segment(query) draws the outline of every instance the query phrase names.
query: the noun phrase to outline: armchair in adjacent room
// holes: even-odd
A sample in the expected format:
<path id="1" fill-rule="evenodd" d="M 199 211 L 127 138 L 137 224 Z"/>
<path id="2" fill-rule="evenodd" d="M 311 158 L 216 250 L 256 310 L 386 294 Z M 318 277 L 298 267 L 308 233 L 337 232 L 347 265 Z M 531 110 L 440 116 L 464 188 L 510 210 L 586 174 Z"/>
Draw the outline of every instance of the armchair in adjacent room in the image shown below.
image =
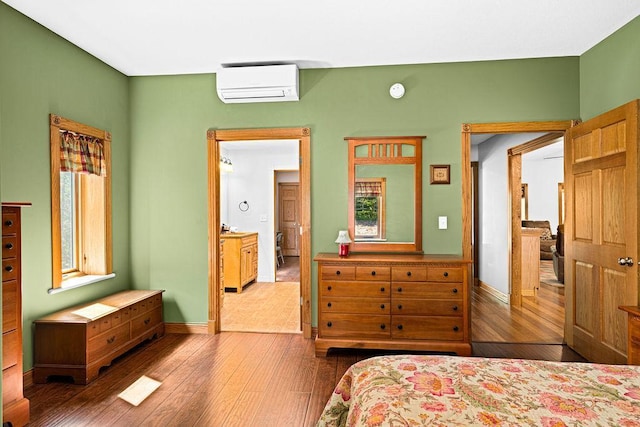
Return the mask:
<path id="1" fill-rule="evenodd" d="M 551 247 L 553 260 L 553 265 L 554 271 L 559 282 L 564 283 L 564 225 L 562 224 L 558 226 L 556 240 L 556 245 Z"/>

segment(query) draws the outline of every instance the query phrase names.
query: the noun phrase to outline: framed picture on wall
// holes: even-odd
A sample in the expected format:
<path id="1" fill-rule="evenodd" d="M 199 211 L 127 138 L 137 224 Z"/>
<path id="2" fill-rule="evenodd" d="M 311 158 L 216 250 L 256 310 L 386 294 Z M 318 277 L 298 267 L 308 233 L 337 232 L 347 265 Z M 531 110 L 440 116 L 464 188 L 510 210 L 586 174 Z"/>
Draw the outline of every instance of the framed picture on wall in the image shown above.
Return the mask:
<path id="1" fill-rule="evenodd" d="M 450 184 L 450 165 L 430 165 L 430 184 Z"/>

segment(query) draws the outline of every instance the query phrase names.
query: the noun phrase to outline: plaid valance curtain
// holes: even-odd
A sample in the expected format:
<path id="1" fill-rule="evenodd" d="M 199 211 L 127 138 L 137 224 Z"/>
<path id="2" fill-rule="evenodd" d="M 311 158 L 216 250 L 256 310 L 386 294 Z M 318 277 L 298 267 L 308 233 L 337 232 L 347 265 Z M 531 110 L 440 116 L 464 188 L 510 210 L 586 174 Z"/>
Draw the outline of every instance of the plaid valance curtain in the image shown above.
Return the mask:
<path id="1" fill-rule="evenodd" d="M 355 182 L 355 197 L 376 197 L 382 195 L 382 186 L 380 182 Z"/>
<path id="2" fill-rule="evenodd" d="M 91 174 L 102 176 L 106 176 L 106 170 L 104 158 L 104 142 L 100 139 L 84 135 L 77 134 L 70 132 L 61 132 L 60 135 L 61 140 L 60 145 L 61 149 L 60 154 L 60 170 L 64 172 L 69 172 Z"/>

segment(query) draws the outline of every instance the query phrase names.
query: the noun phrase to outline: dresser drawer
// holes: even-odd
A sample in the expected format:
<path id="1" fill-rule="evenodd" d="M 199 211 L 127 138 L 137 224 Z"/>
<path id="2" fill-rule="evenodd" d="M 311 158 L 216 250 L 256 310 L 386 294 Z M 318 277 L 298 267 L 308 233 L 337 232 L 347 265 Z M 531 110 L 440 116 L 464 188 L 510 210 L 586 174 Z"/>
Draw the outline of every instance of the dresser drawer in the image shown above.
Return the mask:
<path id="1" fill-rule="evenodd" d="M 364 298 L 371 297 L 388 297 L 390 293 L 390 283 L 386 282 L 348 281 L 323 281 L 320 286 L 320 292 L 323 297 L 360 297 Z"/>
<path id="2" fill-rule="evenodd" d="M 11 236 L 7 237 L 2 237 L 2 258 L 4 259 L 13 258 L 17 258 L 19 251 L 18 244 L 18 240 L 17 236 Z"/>
<path id="3" fill-rule="evenodd" d="M 392 266 L 392 281 L 427 281 L 427 266 Z"/>
<path id="4" fill-rule="evenodd" d="M 355 280 L 355 270 L 356 270 L 354 266 L 321 266 L 321 280 Z"/>
<path id="5" fill-rule="evenodd" d="M 18 311 L 17 302 L 18 283 L 14 280 L 2 282 L 2 323 L 3 327 L 2 332 L 4 333 L 17 328 Z"/>
<path id="6" fill-rule="evenodd" d="M 463 272 L 462 268 L 458 267 L 429 267 L 427 270 L 427 281 L 442 282 L 462 282 L 463 278 Z"/>
<path id="7" fill-rule="evenodd" d="M 391 305 L 388 298 L 343 298 L 337 297 L 335 298 L 323 298 L 322 305 L 319 309 L 325 313 L 340 313 L 363 314 L 389 314 Z"/>
<path id="8" fill-rule="evenodd" d="M 251 235 L 253 236 L 243 237 L 241 241 L 241 246 L 244 248 L 249 247 L 255 245 L 257 245 L 257 235 Z"/>
<path id="9" fill-rule="evenodd" d="M 463 316 L 463 310 L 462 301 L 458 300 L 440 300 L 414 299 L 394 298 L 391 307 L 391 314 L 396 315 L 413 315 L 436 316 Z"/>
<path id="10" fill-rule="evenodd" d="M 392 290 L 392 301 L 399 297 L 404 298 L 433 299 L 462 299 L 463 295 L 463 285 L 459 283 L 432 283 L 405 282 L 401 283 L 393 283 Z"/>
<path id="11" fill-rule="evenodd" d="M 100 334 L 88 341 L 88 364 L 98 360 L 103 357 L 108 355 L 123 345 L 127 343 L 130 338 L 129 333 L 129 324 L 124 324 Z"/>
<path id="12" fill-rule="evenodd" d="M 356 280 L 375 281 L 390 281 L 391 276 L 389 267 L 361 266 L 363 267 L 356 267 Z"/>
<path id="13" fill-rule="evenodd" d="M 464 337 L 463 319 L 459 317 L 433 316 L 392 316 L 392 328 L 391 337 L 395 339 L 432 340 L 457 341 L 462 341 Z"/>
<path id="14" fill-rule="evenodd" d="M 380 338 L 390 338 L 390 316 L 365 315 L 351 314 L 324 314 L 318 330 L 323 337 L 353 337 Z"/>
<path id="15" fill-rule="evenodd" d="M 18 213 L 10 211 L 9 209 L 3 208 L 2 217 L 2 236 L 9 235 L 16 235 L 19 229 Z"/>
<path id="16" fill-rule="evenodd" d="M 19 259 L 13 258 L 14 259 L 2 260 L 2 281 L 14 280 L 17 278 L 20 266 L 19 263 Z"/>
<path id="17" fill-rule="evenodd" d="M 21 349 L 19 343 L 19 337 L 16 329 L 9 332 L 3 333 L 2 338 L 2 369 L 6 369 L 17 364 L 18 362 L 18 356 L 22 356 Z"/>
<path id="18" fill-rule="evenodd" d="M 132 318 L 131 325 L 131 338 L 133 339 L 143 334 L 147 331 L 152 329 L 160 323 L 162 322 L 162 311 L 161 307 L 158 307 L 152 311 L 144 313 L 138 317 Z"/>

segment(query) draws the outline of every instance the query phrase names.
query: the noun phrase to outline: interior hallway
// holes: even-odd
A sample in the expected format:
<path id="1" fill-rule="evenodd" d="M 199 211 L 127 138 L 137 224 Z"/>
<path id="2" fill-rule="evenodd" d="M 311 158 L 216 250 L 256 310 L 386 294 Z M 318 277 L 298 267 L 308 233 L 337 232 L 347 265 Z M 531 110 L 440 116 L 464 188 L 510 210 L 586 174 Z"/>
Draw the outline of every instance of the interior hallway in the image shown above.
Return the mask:
<path id="1" fill-rule="evenodd" d="M 528 343 L 562 344 L 564 340 L 564 311 L 565 299 L 563 286 L 555 286 L 541 281 L 539 289 L 536 296 L 524 297 L 522 307 L 514 307 L 475 287 L 472 293 L 472 341 L 479 342 Z"/>
<path id="2" fill-rule="evenodd" d="M 276 275 L 276 282 L 254 282 L 245 287 L 241 293 L 225 292 L 224 303 L 221 312 L 221 331 L 248 332 L 288 333 L 301 333 L 300 326 L 300 293 L 299 270 L 299 257 L 285 257 L 285 261 L 278 269 Z"/>

